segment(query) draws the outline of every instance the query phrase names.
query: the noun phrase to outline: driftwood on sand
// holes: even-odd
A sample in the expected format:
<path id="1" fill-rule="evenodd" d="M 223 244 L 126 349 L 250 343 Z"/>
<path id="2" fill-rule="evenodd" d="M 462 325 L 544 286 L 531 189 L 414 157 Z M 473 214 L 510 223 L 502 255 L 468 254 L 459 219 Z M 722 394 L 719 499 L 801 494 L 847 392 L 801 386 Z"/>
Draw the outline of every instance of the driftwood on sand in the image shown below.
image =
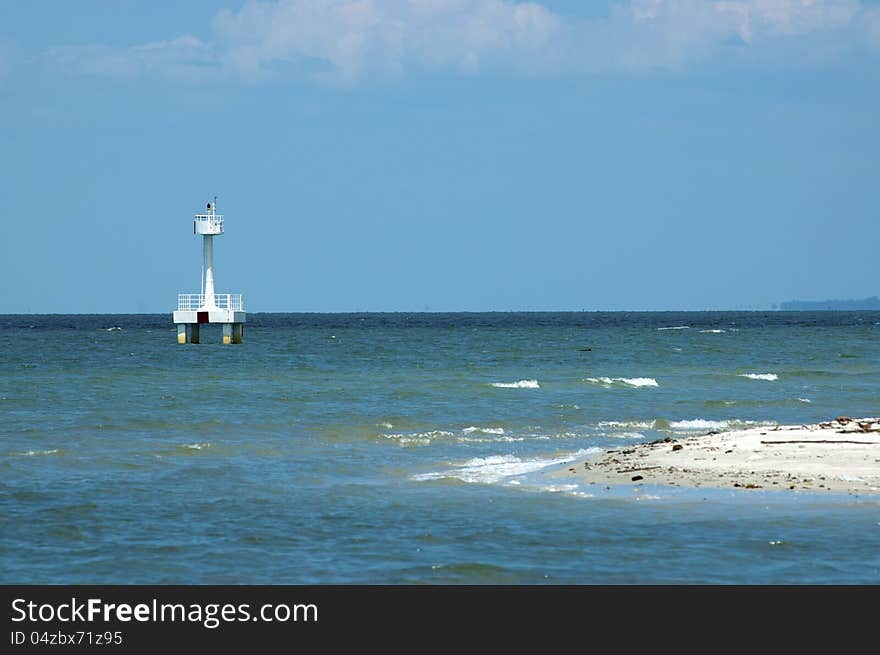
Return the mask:
<path id="1" fill-rule="evenodd" d="M 811 444 L 819 443 L 826 444 L 847 444 L 870 445 L 880 445 L 878 442 L 871 442 L 847 440 L 788 440 L 784 441 L 761 441 L 762 444 Z"/>

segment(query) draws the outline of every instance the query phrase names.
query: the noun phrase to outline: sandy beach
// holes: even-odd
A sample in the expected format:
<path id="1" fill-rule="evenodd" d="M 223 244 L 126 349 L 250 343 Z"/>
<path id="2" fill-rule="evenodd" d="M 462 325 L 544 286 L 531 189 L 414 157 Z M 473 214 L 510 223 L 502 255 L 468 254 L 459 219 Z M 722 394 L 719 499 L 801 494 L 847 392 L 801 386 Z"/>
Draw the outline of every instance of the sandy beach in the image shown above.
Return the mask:
<path id="1" fill-rule="evenodd" d="M 573 462 L 553 475 L 575 479 L 582 484 L 617 485 L 649 484 L 742 489 L 744 493 L 754 489 L 771 489 L 819 492 L 825 491 L 871 494 L 880 493 L 880 418 L 855 419 L 839 417 L 832 421 L 811 425 L 783 425 L 659 440 L 649 443 L 617 448 L 585 461 Z"/>

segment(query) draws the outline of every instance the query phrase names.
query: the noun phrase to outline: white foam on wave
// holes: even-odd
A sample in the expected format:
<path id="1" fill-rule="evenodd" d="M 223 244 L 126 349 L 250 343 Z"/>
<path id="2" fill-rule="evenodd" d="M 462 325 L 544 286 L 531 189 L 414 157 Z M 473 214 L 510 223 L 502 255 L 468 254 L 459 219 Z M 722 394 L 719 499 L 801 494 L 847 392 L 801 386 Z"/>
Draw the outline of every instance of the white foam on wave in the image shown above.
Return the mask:
<path id="1" fill-rule="evenodd" d="M 617 378 L 617 380 L 624 384 L 636 387 L 658 387 L 659 385 L 655 379 L 651 378 Z"/>
<path id="2" fill-rule="evenodd" d="M 620 385 L 637 388 L 644 387 L 658 387 L 659 385 L 655 379 L 642 377 L 634 378 L 628 378 L 616 377 L 618 378 L 602 377 L 594 378 L 585 378 L 584 381 L 603 386 L 607 388 Z"/>
<path id="3" fill-rule="evenodd" d="M 579 489 L 579 485 L 575 484 L 552 484 L 550 485 L 542 486 L 538 488 L 541 491 L 554 493 L 565 492 L 570 492 L 575 491 Z"/>
<path id="4" fill-rule="evenodd" d="M 750 379 L 757 380 L 774 381 L 778 380 L 778 375 L 773 373 L 744 373 L 737 376 Z"/>
<path id="5" fill-rule="evenodd" d="M 521 380 L 514 382 L 507 383 L 505 382 L 494 382 L 489 385 L 498 388 L 531 388 L 535 389 L 540 388 L 538 381 L 534 379 L 528 380 Z"/>
<path id="6" fill-rule="evenodd" d="M 44 450 L 40 451 L 30 450 L 22 453 L 18 453 L 19 455 L 26 456 L 49 455 L 55 454 L 59 452 L 58 449 L 52 449 L 48 450 Z"/>
<path id="7" fill-rule="evenodd" d="M 693 420 L 671 421 L 669 426 L 673 429 L 691 430 L 694 429 L 725 429 L 730 426 L 730 422 L 725 420 L 719 421 L 700 419 L 691 419 Z"/>
<path id="8" fill-rule="evenodd" d="M 599 428 L 605 428 L 644 429 L 651 429 L 655 427 L 655 421 L 602 421 L 597 424 Z"/>
<path id="9" fill-rule="evenodd" d="M 803 403 L 811 403 L 812 401 L 810 399 L 806 398 L 797 398 L 796 400 Z"/>
<path id="10" fill-rule="evenodd" d="M 497 436 L 489 437 L 472 437 L 462 436 L 455 439 L 459 442 L 466 443 L 497 443 L 495 442 L 510 443 L 525 441 L 525 437 Z"/>
<path id="11" fill-rule="evenodd" d="M 201 450 L 205 448 L 210 447 L 211 443 L 203 442 L 205 443 L 183 444 L 181 447 L 194 450 Z"/>
<path id="12" fill-rule="evenodd" d="M 112 327 L 107 328 L 104 330 L 109 332 L 113 331 L 120 331 L 123 329 L 122 328 L 118 326 L 114 326 Z"/>
<path id="13" fill-rule="evenodd" d="M 637 432 L 621 432 L 617 433 L 612 433 L 606 436 L 613 438 L 635 439 L 644 438 L 644 434 Z"/>
<path id="14" fill-rule="evenodd" d="M 472 426 L 463 429 L 462 432 L 466 434 L 470 434 L 475 432 L 479 432 L 485 434 L 496 434 L 500 435 L 505 433 L 504 428 L 488 428 Z"/>
<path id="15" fill-rule="evenodd" d="M 690 329 L 690 326 L 671 326 L 667 327 L 658 327 L 657 329 L 658 331 L 671 330 L 679 330 Z"/>
<path id="16" fill-rule="evenodd" d="M 673 430 L 738 430 L 747 429 L 760 426 L 767 426 L 776 425 L 775 423 L 764 421 L 756 421 L 735 419 L 725 420 L 709 420 L 699 418 L 679 421 L 669 421 L 669 427 Z"/>
<path id="17" fill-rule="evenodd" d="M 700 333 L 709 333 L 716 334 L 725 333 L 726 331 L 727 330 L 719 329 L 706 329 L 704 330 L 700 330 Z"/>
<path id="18" fill-rule="evenodd" d="M 393 425 L 389 422 L 381 422 L 376 424 L 378 428 L 379 427 L 385 429 L 392 429 Z"/>
<path id="19" fill-rule="evenodd" d="M 440 430 L 429 431 L 416 433 L 398 433 L 382 434 L 384 438 L 395 440 L 400 446 L 417 445 L 428 445 L 435 439 L 450 437 L 456 436 L 452 432 Z"/>
<path id="20" fill-rule="evenodd" d="M 551 466 L 567 463 L 576 459 L 602 452 L 601 448 L 590 448 L 577 451 L 568 455 L 546 459 L 537 458 L 531 459 L 522 459 L 514 455 L 499 455 L 470 459 L 454 468 L 448 470 L 412 475 L 411 479 L 415 481 L 426 481 L 444 479 L 457 479 L 467 483 L 493 484 L 503 482 L 510 484 L 518 482 L 510 478 L 538 471 Z"/>
<path id="21" fill-rule="evenodd" d="M 402 436 L 396 442 L 401 446 L 407 446 L 414 445 L 419 446 L 428 445 L 431 443 L 431 439 L 427 437 L 422 437 L 416 436 L 410 437 Z"/>

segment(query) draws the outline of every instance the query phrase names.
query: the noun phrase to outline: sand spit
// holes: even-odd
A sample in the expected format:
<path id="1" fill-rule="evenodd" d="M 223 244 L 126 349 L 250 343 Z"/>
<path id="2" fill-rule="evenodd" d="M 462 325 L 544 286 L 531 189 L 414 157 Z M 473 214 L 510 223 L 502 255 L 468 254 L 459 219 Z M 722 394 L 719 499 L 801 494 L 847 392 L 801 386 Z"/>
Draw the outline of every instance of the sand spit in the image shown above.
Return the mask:
<path id="1" fill-rule="evenodd" d="M 812 425 L 765 427 L 726 432 L 710 432 L 705 435 L 663 439 L 649 443 L 609 450 L 594 458 L 574 462 L 553 474 L 559 477 L 567 477 L 583 484 L 651 484 L 690 487 L 736 488 L 744 490 L 771 489 L 820 492 L 827 491 L 872 494 L 880 494 L 880 418 L 854 419 L 839 417 L 833 421 Z"/>

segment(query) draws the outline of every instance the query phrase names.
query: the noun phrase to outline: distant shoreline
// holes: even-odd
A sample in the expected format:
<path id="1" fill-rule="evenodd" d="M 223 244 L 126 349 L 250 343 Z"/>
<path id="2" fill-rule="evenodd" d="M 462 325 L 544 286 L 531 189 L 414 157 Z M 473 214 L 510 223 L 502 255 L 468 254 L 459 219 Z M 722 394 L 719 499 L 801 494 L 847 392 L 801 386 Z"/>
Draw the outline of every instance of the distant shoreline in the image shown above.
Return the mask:
<path id="1" fill-rule="evenodd" d="M 874 297 L 858 300 L 839 300 L 807 301 L 796 300 L 792 301 L 787 301 L 779 304 L 779 311 L 875 311 L 880 310 L 880 298 Z"/>

